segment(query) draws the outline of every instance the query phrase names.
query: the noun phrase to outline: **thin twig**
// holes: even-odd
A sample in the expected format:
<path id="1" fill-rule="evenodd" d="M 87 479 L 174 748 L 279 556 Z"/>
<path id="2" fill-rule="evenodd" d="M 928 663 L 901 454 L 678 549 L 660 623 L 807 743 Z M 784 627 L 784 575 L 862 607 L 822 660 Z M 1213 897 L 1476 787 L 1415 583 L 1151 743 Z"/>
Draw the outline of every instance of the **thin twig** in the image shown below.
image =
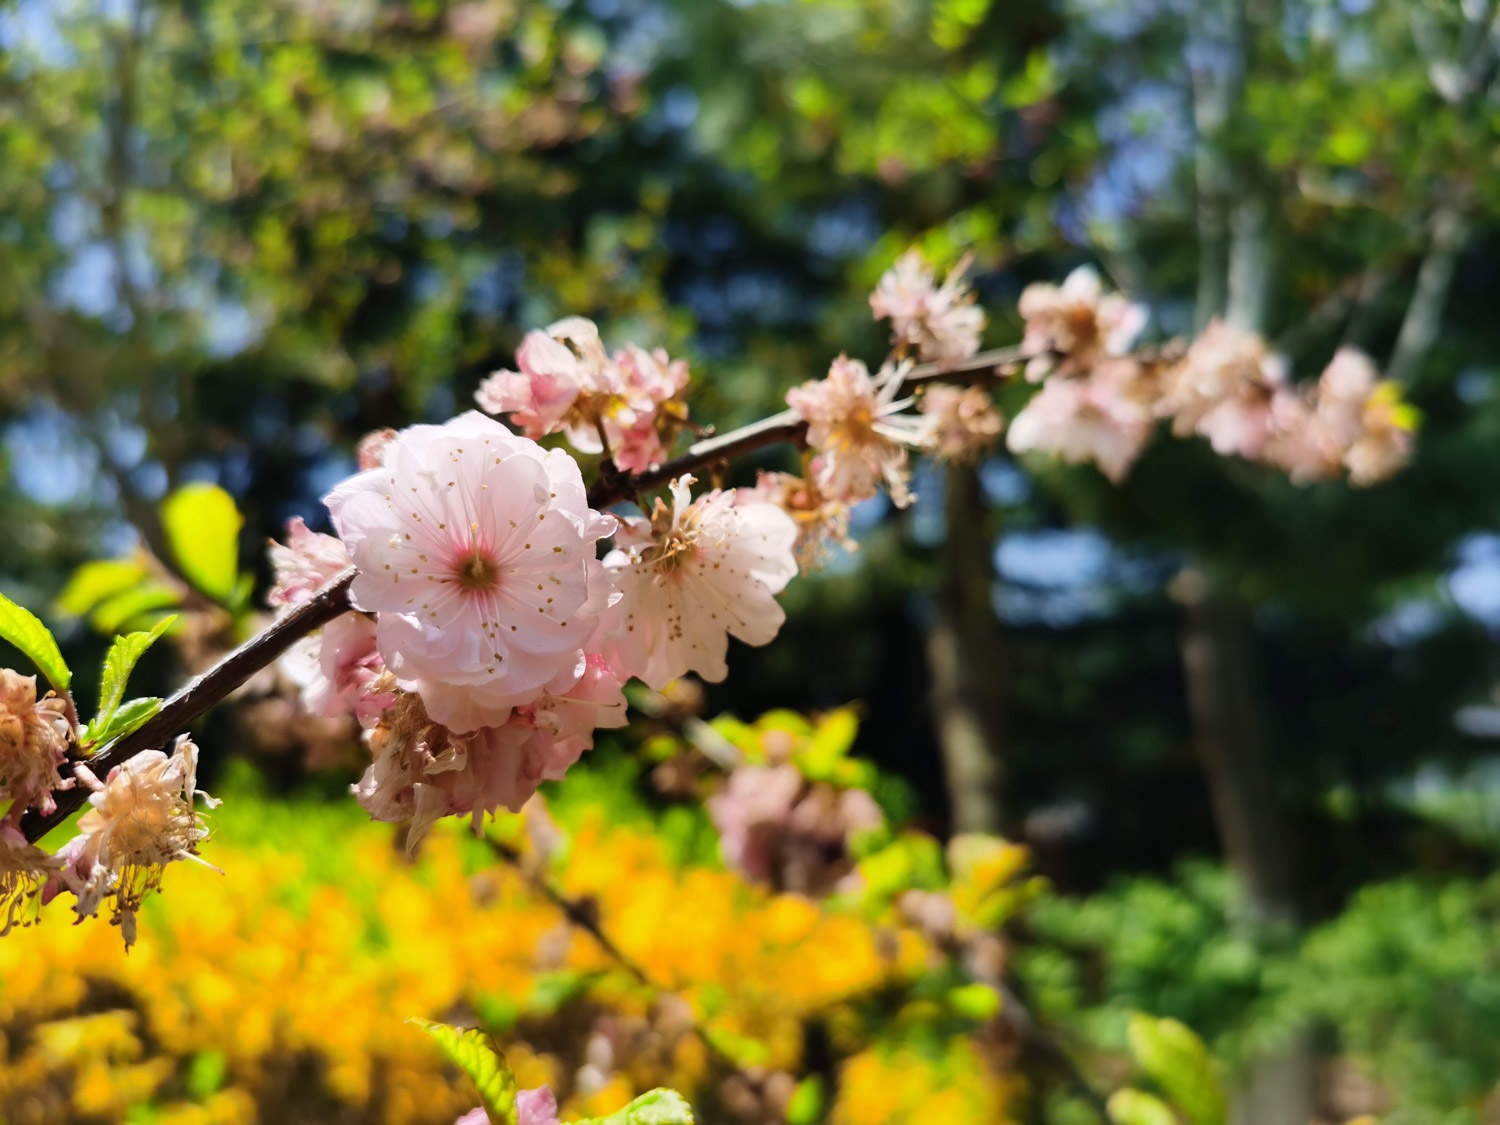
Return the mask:
<path id="1" fill-rule="evenodd" d="M 668 991 L 654 981 L 641 965 L 625 953 L 603 929 L 594 910 L 588 903 L 570 898 L 523 862 L 520 852 L 509 844 L 486 837 L 486 842 L 500 860 L 517 872 L 533 890 L 540 894 L 558 909 L 570 923 L 585 931 L 603 951 L 641 985 L 659 995 Z M 743 1065 L 720 1048 L 709 1033 L 694 1020 L 689 1023 L 690 1029 L 719 1064 L 734 1073 L 744 1073 Z"/>
<path id="2" fill-rule="evenodd" d="M 352 567 L 303 604 L 290 611 L 182 687 L 144 724 L 85 760 L 95 774 L 100 776 L 143 750 L 162 747 L 193 720 L 219 702 L 299 640 L 352 608 L 348 591 L 356 573 Z M 79 785 L 53 793 L 57 808 L 45 817 L 34 810 L 22 817 L 21 829 L 29 842 L 35 842 L 84 804 L 90 792 Z"/>
<path id="3" fill-rule="evenodd" d="M 625 475 L 615 481 L 601 479 L 590 493 L 589 500 L 592 507 L 602 509 L 640 492 L 660 487 L 679 477 L 720 461 L 728 460 L 767 446 L 784 442 L 801 444 L 805 438 L 807 424 L 792 411 L 784 411 L 740 428 L 693 444 L 685 454 L 647 471 Z M 899 389 L 905 395 L 932 381 L 959 382 L 1009 377 L 1025 358 L 1018 346 L 980 353 L 967 360 L 949 364 L 927 363 L 912 368 Z"/>

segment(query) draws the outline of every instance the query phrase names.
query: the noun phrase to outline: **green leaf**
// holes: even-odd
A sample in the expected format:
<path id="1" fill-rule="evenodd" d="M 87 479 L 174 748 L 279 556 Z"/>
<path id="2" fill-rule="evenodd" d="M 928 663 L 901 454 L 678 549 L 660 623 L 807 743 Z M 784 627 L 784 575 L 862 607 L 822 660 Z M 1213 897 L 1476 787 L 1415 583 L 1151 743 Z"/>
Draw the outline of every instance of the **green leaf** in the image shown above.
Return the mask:
<path id="1" fill-rule="evenodd" d="M 235 593 L 238 575 L 238 536 L 243 520 L 230 495 L 219 486 L 208 484 L 191 484 L 175 490 L 161 505 L 162 522 L 170 548 L 184 576 L 199 590 L 221 603 L 227 603 Z"/>
<path id="2" fill-rule="evenodd" d="M 1170 1107 L 1153 1095 L 1131 1088 L 1123 1088 L 1111 1095 L 1107 1103 L 1108 1119 L 1115 1125 L 1177 1125 L 1176 1117 Z"/>
<path id="3" fill-rule="evenodd" d="M 64 660 L 52 634 L 42 622 L 28 610 L 0 594 L 0 637 L 12 644 L 28 657 L 56 690 L 65 691 L 71 682 L 71 672 Z"/>
<path id="4" fill-rule="evenodd" d="M 139 728 L 159 711 L 163 701 L 158 697 L 141 697 L 126 702 L 118 707 L 106 721 L 100 722 L 97 718 L 86 726 L 80 742 L 86 747 L 95 746 L 115 740 Z"/>
<path id="5" fill-rule="evenodd" d="M 691 1108 L 685 1098 L 674 1090 L 659 1088 L 643 1094 L 618 1111 L 606 1117 L 582 1120 L 577 1125 L 695 1125 Z"/>
<path id="6" fill-rule="evenodd" d="M 103 724 L 108 722 L 120 704 L 129 677 L 139 659 L 176 619 L 176 614 L 161 619 L 151 630 L 131 633 L 116 637 L 104 661 L 101 677 L 99 705 L 93 723 Z"/>
<path id="7" fill-rule="evenodd" d="M 516 1088 L 515 1080 L 502 1055 L 487 1035 L 476 1029 L 461 1029 L 433 1021 L 414 1017 L 406 1021 L 427 1032 L 439 1045 L 447 1057 L 473 1080 L 478 1090 L 482 1104 L 493 1125 L 517 1125 L 518 1118 L 515 1106 Z"/>
<path id="8" fill-rule="evenodd" d="M 1226 1098 L 1216 1065 L 1203 1043 L 1186 1025 L 1171 1019 L 1159 1019 L 1143 1014 L 1133 1014 L 1128 1024 L 1128 1040 L 1132 1053 L 1141 1067 L 1188 1117 L 1194 1125 L 1224 1125 L 1227 1113 Z"/>
<path id="9" fill-rule="evenodd" d="M 152 581 L 132 588 L 107 598 L 96 607 L 90 615 L 90 625 L 100 633 L 113 634 L 129 623 L 152 611 L 177 607 L 182 600 L 177 590 L 158 582 Z"/>
<path id="10" fill-rule="evenodd" d="M 106 559 L 87 562 L 76 568 L 56 600 L 57 611 L 72 618 L 82 616 L 107 599 L 122 594 L 144 582 L 148 576 L 147 568 L 138 561 L 127 559 Z"/>
<path id="11" fill-rule="evenodd" d="M 823 1118 L 825 1097 L 822 1080 L 816 1075 L 812 1075 L 800 1081 L 789 1100 L 786 1111 L 786 1118 L 788 1125 L 813 1125 Z"/>

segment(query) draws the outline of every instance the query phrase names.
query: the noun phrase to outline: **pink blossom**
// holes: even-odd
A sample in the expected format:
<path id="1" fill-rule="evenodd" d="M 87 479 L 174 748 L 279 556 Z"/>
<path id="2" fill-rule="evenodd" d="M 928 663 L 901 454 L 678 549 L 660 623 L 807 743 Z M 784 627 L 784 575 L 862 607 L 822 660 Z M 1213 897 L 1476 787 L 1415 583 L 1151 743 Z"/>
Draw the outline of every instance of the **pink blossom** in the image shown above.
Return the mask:
<path id="1" fill-rule="evenodd" d="M 604 348 L 597 327 L 585 318 L 573 317 L 556 322 L 544 331 L 528 333 L 517 353 L 518 372 L 499 371 L 484 380 L 475 397 L 488 413 L 506 413 L 531 439 L 562 431 L 575 449 L 588 454 L 604 452 L 601 432 L 618 467 L 640 472 L 665 459 L 666 444 L 686 418 L 686 411 L 678 399 L 689 378 L 686 361 L 671 361 L 663 349 L 648 351 L 631 344 L 611 358 Z"/>
<path id="2" fill-rule="evenodd" d="M 823 494 L 817 483 L 822 466 L 821 458 L 810 459 L 807 478 L 784 472 L 759 472 L 754 488 L 733 489 L 735 504 L 768 503 L 775 505 L 791 517 L 797 528 L 794 556 L 799 570 L 806 571 L 820 567 L 834 546 L 850 551 L 858 550 L 858 545 L 849 535 L 850 510 L 848 504 Z"/>
<path id="3" fill-rule="evenodd" d="M 658 499 L 649 518 L 627 518 L 616 538 L 617 547 L 605 559 L 623 596 L 618 620 L 607 643 L 621 670 L 657 690 L 690 670 L 710 681 L 721 681 L 727 673 L 726 656 L 728 634 L 754 646 L 769 643 L 785 618 L 774 597 L 797 572 L 793 552 L 798 530 L 788 514 L 770 503 L 736 504 L 733 495 L 716 490 L 691 499 L 691 476 L 672 482 L 673 507 Z"/>
<path id="4" fill-rule="evenodd" d="M 595 557 L 594 542 L 611 534 L 616 521 L 589 508 L 578 464 L 562 450 L 546 451 L 474 411 L 439 426 L 415 426 L 402 431 L 386 448 L 383 467 L 353 476 L 325 499 L 359 569 L 351 590 L 357 608 L 376 613 L 377 650 L 404 689 L 427 693 L 435 720 L 462 730 L 481 717 L 500 723 L 511 709 L 569 674 L 582 675 L 582 648 L 609 603 L 608 579 Z M 449 703 L 482 694 L 488 715 L 460 714 Z"/>
<path id="5" fill-rule="evenodd" d="M 395 700 L 393 680 L 387 688 L 383 682 L 385 664 L 378 651 L 375 622 L 364 614 L 350 613 L 336 618 L 312 637 L 305 638 L 292 647 L 280 662 L 282 670 L 299 687 L 302 705 L 310 714 L 332 717 L 353 713 L 362 726 L 370 727 Z"/>
<path id="6" fill-rule="evenodd" d="M 1372 392 L 1361 413 L 1361 433 L 1345 453 L 1345 465 L 1349 471 L 1351 484 L 1362 487 L 1378 483 L 1390 477 L 1408 462 L 1412 454 L 1418 417 L 1415 409 L 1402 400 L 1399 387 L 1392 381 L 1381 382 Z"/>
<path id="7" fill-rule="evenodd" d="M 725 787 L 707 801 L 708 811 L 721 835 L 721 850 L 726 863 L 752 880 L 767 883 L 779 889 L 817 895 L 833 890 L 853 869 L 848 844 L 857 833 L 880 827 L 884 817 L 868 793 L 859 789 L 840 789 L 823 782 L 811 783 L 790 763 L 768 766 L 743 766 L 733 770 Z"/>
<path id="8" fill-rule="evenodd" d="M 559 694 L 542 693 L 535 702 L 515 708 L 503 723 L 458 733 L 430 719 L 421 696 L 405 693 L 382 717 L 368 738 L 374 761 L 353 789 L 358 801 L 374 819 L 386 821 L 410 820 L 408 847 L 413 849 L 434 821 L 448 815 L 472 815 L 477 830 L 484 815 L 503 807 L 518 812 L 544 779 L 560 779 L 584 751 L 592 747 L 594 729 L 625 725 L 625 706 L 618 677 L 600 656 L 589 656 L 583 674 Z"/>
<path id="9" fill-rule="evenodd" d="M 919 401 L 921 412 L 928 420 L 930 427 L 929 435 L 935 455 L 942 460 L 971 461 L 995 444 L 1004 424 L 990 394 L 980 387 L 961 387 L 944 384 L 936 384 L 926 388 Z"/>
<path id="10" fill-rule="evenodd" d="M 274 607 L 292 607 L 310 600 L 321 588 L 351 565 L 349 553 L 343 542 L 336 537 L 311 531 L 299 516 L 288 520 L 285 545 L 273 540 L 269 541 L 269 554 L 274 574 L 274 584 L 267 596 L 267 603 Z"/>
<path id="11" fill-rule="evenodd" d="M 933 269 L 916 248 L 905 252 L 880 280 L 869 301 L 875 318 L 892 320 L 892 342 L 899 348 L 912 348 L 921 359 L 939 362 L 958 362 L 977 353 L 985 321 L 984 313 L 975 305 L 963 276 L 971 260 L 967 255 L 950 272 L 941 287 L 936 286 Z"/>
<path id="12" fill-rule="evenodd" d="M 883 480 L 898 508 L 911 503 L 908 485 L 908 445 L 922 445 L 926 439 L 926 422 L 916 416 L 901 413 L 908 403 L 895 401 L 903 380 L 903 368 L 883 369 L 878 379 L 872 378 L 863 362 L 841 355 L 832 362 L 826 379 L 808 382 L 787 392 L 786 400 L 794 412 L 808 423 L 807 443 L 821 454 L 818 484 L 826 494 L 852 504 L 872 497 Z"/>
<path id="13" fill-rule="evenodd" d="M 44 893 L 48 899 L 64 887 L 76 895 L 75 910 L 80 919 L 94 915 L 105 898 L 114 899 L 113 923 L 120 925 L 127 949 L 135 940 L 135 913 L 145 895 L 159 886 L 165 865 L 179 859 L 197 860 L 197 847 L 209 834 L 201 816 L 194 811 L 194 798 L 201 795 L 210 809 L 220 803 L 196 788 L 197 746 L 185 735 L 178 737 L 172 756 L 158 751 L 143 751 L 110 771 L 102 785 L 84 765 L 74 766 L 80 778 L 94 790 L 89 799 L 91 807 L 78 821 L 79 834 L 57 852 L 62 871 Z"/>
<path id="14" fill-rule="evenodd" d="M 1150 410 L 1119 381 L 1108 377 L 1072 378 L 1051 376 L 1011 422 L 1007 437 L 1008 448 L 1017 453 L 1033 450 L 1049 451 L 1071 464 L 1094 462 L 1113 483 L 1122 480 L 1149 440 L 1153 426 Z"/>
<path id="15" fill-rule="evenodd" d="M 1098 273 L 1087 265 L 1071 271 L 1061 287 L 1045 283 L 1030 284 L 1021 295 L 1018 309 L 1025 323 L 1021 354 L 1033 357 L 1026 370 L 1026 377 L 1035 383 L 1052 369 L 1064 374 L 1087 373 L 1102 357 L 1125 355 L 1145 326 L 1148 314 L 1143 306 L 1134 304 L 1117 294 L 1105 294 Z"/>
<path id="16" fill-rule="evenodd" d="M 61 778 L 59 770 L 66 760 L 71 729 L 64 700 L 50 693 L 39 701 L 36 696 L 36 677 L 22 675 L 10 669 L 0 669 L 0 800 L 12 801 L 4 823 L 13 825 L 28 808 L 35 808 L 45 816 L 57 808 L 52 792 L 70 787 L 73 781 Z"/>
<path id="17" fill-rule="evenodd" d="M 549 1087 L 544 1086 L 533 1089 L 517 1090 L 515 1101 L 517 1116 L 517 1125 L 559 1125 L 556 1101 Z M 456 1119 L 453 1125 L 490 1125 L 490 1118 L 482 1105 Z"/>
<path id="18" fill-rule="evenodd" d="M 1287 392 L 1284 360 L 1270 353 L 1263 338 L 1216 320 L 1210 322 L 1169 375 L 1158 411 L 1173 418 L 1173 431 L 1181 436 L 1194 431 L 1208 438 L 1220 455 L 1238 454 L 1249 459 L 1259 459 L 1274 428 L 1277 414 L 1289 411 L 1282 398 Z"/>
<path id="19" fill-rule="evenodd" d="M 358 467 L 361 471 L 380 467 L 383 460 L 384 449 L 396 435 L 396 430 L 387 427 L 369 432 L 362 437 L 357 445 L 356 451 Z"/>

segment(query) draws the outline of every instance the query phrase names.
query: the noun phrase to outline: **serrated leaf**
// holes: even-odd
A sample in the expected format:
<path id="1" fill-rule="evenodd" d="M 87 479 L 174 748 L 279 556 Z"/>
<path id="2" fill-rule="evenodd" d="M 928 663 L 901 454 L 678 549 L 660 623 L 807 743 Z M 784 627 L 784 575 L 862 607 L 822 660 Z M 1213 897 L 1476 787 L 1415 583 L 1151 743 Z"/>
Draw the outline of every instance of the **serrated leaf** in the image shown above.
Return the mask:
<path id="1" fill-rule="evenodd" d="M 582 1120 L 576 1125 L 694 1125 L 694 1119 L 690 1105 L 682 1095 L 671 1089 L 659 1088 L 643 1094 L 618 1111 L 605 1117 Z"/>
<path id="2" fill-rule="evenodd" d="M 493 1125 L 517 1125 L 518 1117 L 515 1104 L 516 1082 L 502 1055 L 487 1035 L 476 1029 L 461 1029 L 433 1021 L 413 1017 L 406 1021 L 422 1029 L 438 1043 L 447 1057 L 473 1080 L 478 1090 L 482 1104 Z"/>
<path id="3" fill-rule="evenodd" d="M 101 722 L 96 719 L 85 727 L 81 740 L 85 747 L 96 746 L 112 741 L 136 730 L 156 714 L 163 702 L 160 697 L 140 697 L 121 704 L 106 721 Z"/>
<path id="4" fill-rule="evenodd" d="M 105 559 L 87 562 L 76 568 L 55 602 L 58 612 L 73 617 L 81 617 L 106 599 L 123 593 L 143 583 L 148 578 L 148 570 L 140 562 L 130 559 Z"/>
<path id="5" fill-rule="evenodd" d="M 1175 1020 L 1136 1014 L 1131 1016 L 1128 1026 L 1128 1039 L 1131 1051 L 1140 1066 L 1187 1116 L 1194 1125 L 1224 1125 L 1227 1113 L 1227 1102 L 1216 1064 L 1199 1038 L 1185 1025 Z"/>
<path id="6" fill-rule="evenodd" d="M 161 505 L 162 524 L 172 553 L 184 576 L 199 590 L 222 604 L 232 600 L 238 579 L 238 536 L 243 520 L 231 496 L 222 488 L 209 484 L 190 484 L 177 489 Z"/>
<path id="7" fill-rule="evenodd" d="M 150 631 L 134 632 L 116 637 L 104 661 L 101 676 L 99 706 L 93 722 L 104 724 L 112 717 L 122 700 L 129 676 L 140 658 L 177 618 L 173 615 L 162 618 Z"/>
<path id="8" fill-rule="evenodd" d="M 0 594 L 0 637 L 9 642 L 22 652 L 57 690 L 65 692 L 71 681 L 71 673 L 50 630 L 30 611 Z"/>
<path id="9" fill-rule="evenodd" d="M 1177 1125 L 1177 1119 L 1170 1107 L 1153 1095 L 1131 1088 L 1122 1088 L 1111 1095 L 1106 1106 L 1111 1125 Z"/>

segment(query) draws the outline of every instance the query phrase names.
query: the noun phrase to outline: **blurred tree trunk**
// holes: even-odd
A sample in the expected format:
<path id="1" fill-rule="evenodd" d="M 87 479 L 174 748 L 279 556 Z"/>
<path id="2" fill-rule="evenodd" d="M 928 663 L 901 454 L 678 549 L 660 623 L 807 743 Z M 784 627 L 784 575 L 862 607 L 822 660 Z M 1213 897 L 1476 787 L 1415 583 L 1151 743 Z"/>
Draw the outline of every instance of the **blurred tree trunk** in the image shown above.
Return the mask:
<path id="1" fill-rule="evenodd" d="M 1299 919 L 1299 866 L 1271 769 L 1254 677 L 1254 639 L 1249 610 L 1231 591 L 1217 588 L 1205 573 L 1189 565 L 1179 576 L 1172 590 L 1184 608 L 1181 643 L 1185 683 L 1197 751 L 1206 778 L 1225 861 L 1242 883 L 1246 900 L 1237 927 L 1259 944 L 1277 926 L 1295 926 Z M 1256 26 L 1274 26 L 1277 16 L 1275 0 L 1215 0 L 1198 8 L 1197 39 L 1212 62 L 1194 76 L 1198 168 L 1200 269 L 1215 276 L 1199 278 L 1197 325 L 1219 315 L 1246 331 L 1265 333 L 1273 273 L 1273 216 L 1268 186 L 1253 168 L 1233 168 L 1223 145 L 1239 108 Z M 1314 1117 L 1316 1061 L 1309 1029 L 1301 1029 L 1279 1050 L 1251 1062 L 1234 1094 L 1232 1125 L 1302 1125 Z"/>
<path id="2" fill-rule="evenodd" d="M 957 464 L 948 466 L 945 479 L 946 544 L 939 557 L 942 573 L 927 647 L 933 715 L 952 809 L 953 831 L 1000 833 L 1003 819 L 1004 747 L 1004 713 L 999 685 L 1004 682 L 1001 636 L 992 603 L 992 540 L 986 529 L 986 508 L 977 467 Z"/>
<path id="3" fill-rule="evenodd" d="M 1467 224 L 1457 208 L 1445 207 L 1434 213 L 1431 223 L 1431 240 L 1419 270 L 1415 288 L 1402 322 L 1387 373 L 1390 378 L 1403 383 L 1410 383 L 1437 337 L 1443 309 L 1467 231 Z"/>

